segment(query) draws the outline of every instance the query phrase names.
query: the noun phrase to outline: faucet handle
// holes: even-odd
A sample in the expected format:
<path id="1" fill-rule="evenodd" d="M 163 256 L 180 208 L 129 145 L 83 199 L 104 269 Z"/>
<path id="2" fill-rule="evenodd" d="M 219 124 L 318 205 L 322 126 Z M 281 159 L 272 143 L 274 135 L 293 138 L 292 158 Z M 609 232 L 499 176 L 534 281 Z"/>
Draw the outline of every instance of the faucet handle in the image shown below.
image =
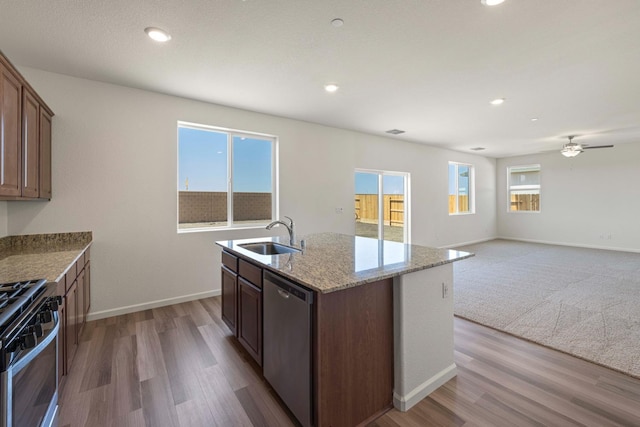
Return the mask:
<path id="1" fill-rule="evenodd" d="M 287 216 L 283 216 L 286 218 L 290 221 L 290 227 L 293 227 L 294 226 L 294 222 L 292 218 Z"/>

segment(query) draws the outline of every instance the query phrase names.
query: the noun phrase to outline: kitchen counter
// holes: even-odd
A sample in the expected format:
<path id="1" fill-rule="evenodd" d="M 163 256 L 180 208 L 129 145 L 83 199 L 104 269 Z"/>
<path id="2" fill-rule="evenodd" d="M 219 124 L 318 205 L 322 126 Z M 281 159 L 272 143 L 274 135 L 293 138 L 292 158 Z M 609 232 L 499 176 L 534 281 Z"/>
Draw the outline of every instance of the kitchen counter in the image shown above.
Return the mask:
<path id="1" fill-rule="evenodd" d="M 303 252 L 274 255 L 261 255 L 243 248 L 244 244 L 270 241 L 288 245 L 288 236 L 224 241 L 215 242 L 224 250 L 317 292 L 313 302 L 316 347 L 314 359 L 319 369 L 325 369 L 316 379 L 315 397 L 317 425 L 352 425 L 371 420 L 388 409 L 391 390 L 393 395 L 393 406 L 402 411 L 406 411 L 457 374 L 454 358 L 453 321 L 453 262 L 472 257 L 472 253 L 427 247 L 333 233 L 322 233 L 301 237 L 305 242 Z M 233 284 L 246 282 L 239 272 L 236 276 L 222 268 L 223 279 L 227 278 L 227 296 L 234 296 Z M 227 298 L 227 305 L 232 315 L 237 308 L 251 322 L 250 312 L 243 313 L 245 302 Z M 250 295 L 262 295 L 257 287 Z M 361 395 L 360 387 L 370 391 Z M 375 354 L 376 358 L 367 358 L 366 354 Z M 381 391 L 380 397 L 373 391 Z"/>
<path id="2" fill-rule="evenodd" d="M 59 282 L 66 271 L 92 243 L 92 232 L 74 232 L 69 233 L 42 234 L 15 236 L 8 236 L 0 239 L 0 283 L 13 282 L 45 278 L 49 282 Z"/>
<path id="3" fill-rule="evenodd" d="M 459 251 L 433 248 L 415 245 L 406 245 L 401 243 L 334 233 L 321 233 L 301 237 L 306 243 L 304 250 L 300 253 L 273 255 L 261 255 L 243 248 L 239 245 L 249 243 L 271 241 L 289 245 L 289 237 L 270 237 L 250 239 L 221 241 L 215 243 L 226 250 L 259 263 L 266 268 L 318 292 L 328 293 L 447 264 L 471 257 L 475 254 Z"/>

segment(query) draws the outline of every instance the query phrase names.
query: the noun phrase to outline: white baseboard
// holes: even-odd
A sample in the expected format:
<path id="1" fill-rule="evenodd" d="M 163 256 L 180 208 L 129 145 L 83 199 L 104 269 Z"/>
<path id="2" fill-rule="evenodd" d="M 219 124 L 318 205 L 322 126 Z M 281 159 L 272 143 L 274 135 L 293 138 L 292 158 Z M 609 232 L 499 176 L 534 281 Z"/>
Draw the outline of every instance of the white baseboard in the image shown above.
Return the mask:
<path id="1" fill-rule="evenodd" d="M 394 390 L 393 399 L 395 408 L 403 412 L 407 411 L 416 404 L 444 384 L 457 375 L 457 367 L 454 363 L 418 386 L 404 396 L 400 396 Z"/>
<path id="2" fill-rule="evenodd" d="M 613 247 L 604 246 L 598 245 L 593 245 L 572 243 L 566 242 L 558 242 L 541 240 L 531 239 L 527 239 L 508 237 L 504 237 L 500 236 L 495 238 L 504 240 L 525 242 L 530 243 L 535 243 L 551 245 L 562 246 L 585 248 L 626 252 L 640 253 L 640 249 L 629 248 Z"/>
<path id="3" fill-rule="evenodd" d="M 439 249 L 449 249 L 464 246 L 480 243 L 481 243 L 497 239 L 500 237 L 487 237 L 489 238 L 484 238 L 482 239 L 464 242 L 462 242 L 454 244 L 442 246 L 439 247 Z"/>
<path id="4" fill-rule="evenodd" d="M 101 319 L 145 310 L 185 302 L 221 295 L 221 290 L 213 290 L 204 292 L 159 300 L 112 309 L 95 312 L 90 312 L 87 317 L 88 321 Z"/>

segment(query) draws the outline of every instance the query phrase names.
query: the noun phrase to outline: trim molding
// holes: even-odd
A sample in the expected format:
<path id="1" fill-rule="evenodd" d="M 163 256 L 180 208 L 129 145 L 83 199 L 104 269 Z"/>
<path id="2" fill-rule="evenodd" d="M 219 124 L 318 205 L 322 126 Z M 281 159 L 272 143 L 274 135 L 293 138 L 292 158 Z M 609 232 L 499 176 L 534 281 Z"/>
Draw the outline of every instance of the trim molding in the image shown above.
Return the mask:
<path id="1" fill-rule="evenodd" d="M 596 245 L 582 244 L 562 242 L 556 242 L 543 240 L 529 239 L 506 237 L 499 236 L 494 239 L 499 239 L 513 241 L 518 241 L 532 243 L 536 243 L 552 245 L 584 248 L 606 250 L 637 253 L 640 253 L 640 249 L 629 248 L 619 247 L 611 247 Z"/>
<path id="2" fill-rule="evenodd" d="M 438 247 L 440 249 L 448 249 L 475 244 L 480 243 L 481 243 L 493 240 L 500 239 L 500 237 L 497 237 L 493 236 L 495 237 L 490 237 L 477 240 L 470 241 L 457 243 L 456 244 L 446 245 Z"/>
<path id="3" fill-rule="evenodd" d="M 178 297 L 163 299 L 144 303 L 121 307 L 119 308 L 88 313 L 87 321 L 97 320 L 109 317 L 126 314 L 159 307 L 206 298 L 221 295 L 221 290 L 213 290 L 204 292 L 186 295 Z"/>
<path id="4" fill-rule="evenodd" d="M 400 396 L 394 391 L 393 397 L 394 407 L 403 412 L 407 411 L 416 404 L 444 384 L 457 375 L 457 368 L 455 363 L 441 371 L 418 386 L 404 396 Z"/>

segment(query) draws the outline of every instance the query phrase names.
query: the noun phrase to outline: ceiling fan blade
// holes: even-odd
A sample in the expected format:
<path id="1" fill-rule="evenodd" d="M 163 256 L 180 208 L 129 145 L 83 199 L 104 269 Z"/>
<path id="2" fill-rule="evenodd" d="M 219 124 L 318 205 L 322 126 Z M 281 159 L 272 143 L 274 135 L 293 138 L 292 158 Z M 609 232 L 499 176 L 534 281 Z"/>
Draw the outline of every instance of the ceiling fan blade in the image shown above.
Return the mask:
<path id="1" fill-rule="evenodd" d="M 615 146 L 613 145 L 606 145 L 592 146 L 588 146 L 584 145 L 583 147 L 582 145 L 583 150 L 590 149 L 607 148 L 612 148 Z"/>

